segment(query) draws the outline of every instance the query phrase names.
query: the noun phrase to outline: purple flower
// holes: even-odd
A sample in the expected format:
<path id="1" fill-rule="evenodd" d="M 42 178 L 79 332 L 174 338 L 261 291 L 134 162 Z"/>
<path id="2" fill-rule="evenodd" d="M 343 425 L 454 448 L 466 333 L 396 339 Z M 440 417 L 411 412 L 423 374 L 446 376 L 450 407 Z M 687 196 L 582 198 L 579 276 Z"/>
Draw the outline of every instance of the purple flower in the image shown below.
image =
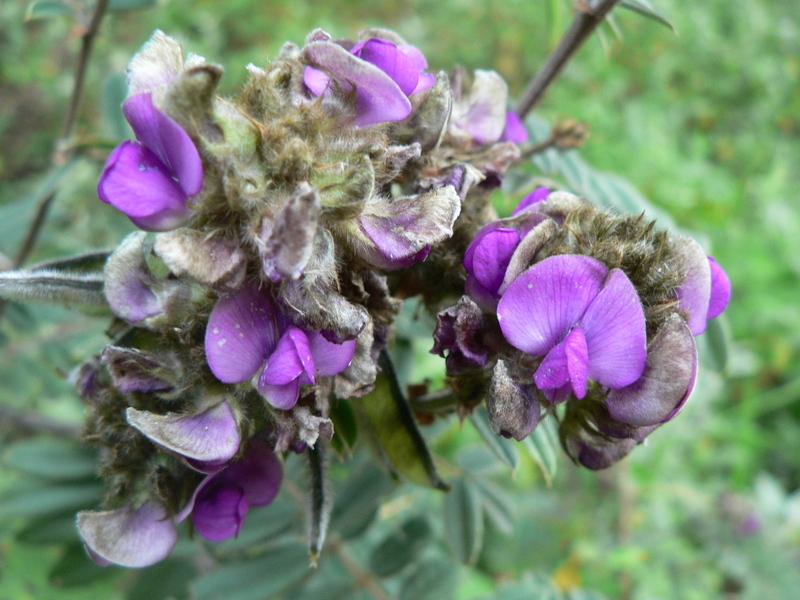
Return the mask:
<path id="1" fill-rule="evenodd" d="M 529 138 L 529 134 L 522 121 L 518 115 L 514 111 L 508 110 L 506 116 L 506 120 L 505 127 L 499 141 L 510 141 L 519 144 L 527 142 Z"/>
<path id="2" fill-rule="evenodd" d="M 212 541 L 219 541 L 238 535 L 249 508 L 268 505 L 275 498 L 280 488 L 283 472 L 281 463 L 267 443 L 254 438 L 249 444 L 243 456 L 218 472 L 210 474 L 201 482 L 190 501 L 176 518 L 180 522 L 191 513 L 193 523 L 199 534 Z"/>
<path id="3" fill-rule="evenodd" d="M 128 567 L 145 567 L 160 561 L 169 556 L 177 541 L 177 531 L 174 521 L 170 518 L 163 504 L 154 500 L 148 500 L 135 509 L 129 506 L 107 511 L 80 511 L 77 516 L 77 528 L 91 558 L 97 563 L 104 566 L 115 564 Z"/>
<path id="4" fill-rule="evenodd" d="M 533 377 L 535 383 L 551 402 L 563 401 L 571 392 L 579 399 L 586 395 L 589 378 L 610 389 L 619 389 L 637 381 L 644 370 L 647 356 L 645 322 L 643 309 L 637 293 L 627 276 L 619 269 L 610 270 L 597 260 L 583 255 L 556 255 L 539 262 L 516 278 L 505 292 L 498 305 L 497 314 L 502 333 L 510 344 L 530 355 L 544 357 Z"/>
<path id="5" fill-rule="evenodd" d="M 673 248 L 686 273 L 686 278 L 677 291 L 681 307 L 688 315 L 688 323 L 693 335 L 699 335 L 705 331 L 708 319 L 714 318 L 724 311 L 731 297 L 731 285 L 728 276 L 719 264 L 711 257 L 706 255 L 701 246 L 691 238 L 683 236 L 674 239 Z"/>
<path id="6" fill-rule="evenodd" d="M 165 231 L 181 226 L 193 216 L 193 210 L 187 206 L 188 199 L 201 191 L 203 183 L 203 168 L 198 151 L 188 134 L 171 118 L 154 106 L 151 93 L 141 93 L 129 97 L 123 105 L 123 111 L 138 140 L 124 142 L 113 151 L 106 163 L 98 185 L 98 194 L 101 200 L 114 206 L 128 216 L 135 225 L 149 231 Z"/>
<path id="7" fill-rule="evenodd" d="M 227 383 L 239 383 L 257 376 L 254 382 L 260 393 L 275 407 L 286 410 L 294 406 L 299 396 L 300 384 L 315 384 L 317 376 L 333 376 L 348 367 L 355 350 L 355 339 L 339 344 L 330 342 L 319 332 L 307 332 L 290 323 L 267 295 L 261 293 L 255 284 L 250 284 L 231 295 L 220 299 L 215 306 L 209 318 L 205 339 L 206 358 L 213 373 L 221 381 Z"/>
<path id="8" fill-rule="evenodd" d="M 512 216 L 514 216 L 532 207 L 540 202 L 546 200 L 550 193 L 550 189 L 546 187 L 538 187 L 522 198 L 512 213 Z"/>
<path id="9" fill-rule="evenodd" d="M 411 112 L 412 108 L 408 96 L 425 90 L 432 86 L 435 80 L 434 76 L 423 71 L 428 67 L 424 55 L 415 47 L 407 44 L 397 45 L 382 38 L 370 38 L 355 45 L 349 52 L 337 44 L 326 40 L 315 41 L 308 44 L 305 49 L 306 57 L 313 66 L 305 67 L 304 81 L 309 90 L 316 95 L 324 94 L 328 90 L 331 77 L 356 88 L 357 93 L 355 126 L 365 126 L 382 122 L 404 120 Z"/>

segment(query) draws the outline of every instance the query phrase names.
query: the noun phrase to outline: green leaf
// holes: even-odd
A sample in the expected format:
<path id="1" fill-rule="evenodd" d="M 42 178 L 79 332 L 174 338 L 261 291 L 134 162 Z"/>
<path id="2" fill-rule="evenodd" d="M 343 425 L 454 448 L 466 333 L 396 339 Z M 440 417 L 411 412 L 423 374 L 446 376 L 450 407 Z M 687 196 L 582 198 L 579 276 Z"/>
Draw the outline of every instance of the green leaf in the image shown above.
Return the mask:
<path id="1" fill-rule="evenodd" d="M 72 6 L 65 2 L 58 0 L 34 0 L 28 4 L 25 16 L 26 21 L 38 19 L 45 19 L 66 16 L 76 17 L 75 12 Z"/>
<path id="2" fill-rule="evenodd" d="M 215 549 L 223 556 L 250 549 L 253 545 L 280 537 L 292 530 L 294 524 L 303 518 L 299 512 L 305 508 L 288 499 L 286 494 L 280 494 L 269 506 L 261 507 L 253 507 L 248 510 L 244 527 L 237 536 L 215 545 Z"/>
<path id="3" fill-rule="evenodd" d="M 407 400 L 396 378 L 395 371 L 386 353 L 382 351 L 380 361 L 383 372 L 377 377 L 374 391 L 359 400 L 357 406 L 364 416 L 365 428 L 381 458 L 385 459 L 389 466 L 399 474 L 415 483 L 443 490 L 449 489 L 437 472 L 427 445 L 419 430 Z"/>
<path id="4" fill-rule="evenodd" d="M 497 435 L 492 430 L 489 420 L 488 413 L 482 404 L 470 416 L 470 420 L 475 428 L 484 440 L 489 448 L 499 460 L 508 466 L 513 470 L 518 466 L 519 457 L 516 442 Z"/>
<path id="5" fill-rule="evenodd" d="M 47 515 L 46 517 L 34 520 L 23 529 L 16 534 L 16 539 L 24 543 L 37 544 L 49 544 L 69 542 L 74 542 L 79 540 L 75 523 L 76 517 L 74 510 L 66 513 L 57 515 Z"/>
<path id="6" fill-rule="evenodd" d="M 95 476 L 96 470 L 96 458 L 94 453 L 74 442 L 49 438 L 33 438 L 15 444 L 6 450 L 2 457 L 2 461 L 5 466 L 33 475 L 56 480 L 76 480 L 89 478 Z"/>
<path id="7" fill-rule="evenodd" d="M 483 512 L 479 494 L 473 483 L 465 478 L 459 478 L 455 482 L 451 491 L 445 496 L 443 509 L 444 527 L 447 542 L 457 559 L 462 563 L 468 565 L 473 564 L 477 559 L 482 546 L 484 529 Z"/>
<path id="8" fill-rule="evenodd" d="M 61 485 L 57 487 L 44 487 L 25 490 L 10 494 L 0 498 L 0 519 L 5 519 L 17 517 L 37 517 L 92 507 L 98 503 L 103 493 L 103 485 L 93 483 L 80 485 Z"/>
<path id="9" fill-rule="evenodd" d="M 458 573 L 455 565 L 438 559 L 422 561 L 403 579 L 398 596 L 399 600 L 447 600 L 454 597 L 458 581 Z"/>
<path id="10" fill-rule="evenodd" d="M 706 330 L 702 338 L 708 350 L 703 356 L 705 365 L 718 372 L 724 372 L 728 361 L 728 347 L 730 340 L 730 331 L 728 326 L 726 317 L 724 315 L 708 321 Z"/>
<path id="11" fill-rule="evenodd" d="M 334 435 L 331 441 L 331 445 L 336 452 L 340 455 L 348 455 L 352 453 L 357 439 L 358 429 L 356 414 L 352 406 L 348 400 L 339 399 L 332 402 L 330 417 L 334 426 Z"/>
<path id="12" fill-rule="evenodd" d="M 139 10 L 152 7 L 156 5 L 156 0 L 109 0 L 108 6 L 108 10 L 114 12 Z"/>
<path id="13" fill-rule="evenodd" d="M 390 577 L 418 558 L 421 552 L 430 536 L 431 532 L 428 520 L 420 515 L 407 520 L 395 531 L 386 536 L 373 550 L 369 558 L 370 571 L 379 577 Z"/>
<path id="14" fill-rule="evenodd" d="M 653 19 L 670 29 L 677 34 L 677 31 L 674 25 L 665 17 L 647 0 L 622 0 L 620 6 L 631 10 L 651 19 Z"/>
<path id="15" fill-rule="evenodd" d="M 515 517 L 514 505 L 505 490 L 485 478 L 475 478 L 476 488 L 480 495 L 481 503 L 486 517 L 500 530 L 508 535 L 514 533 Z"/>
<path id="16" fill-rule="evenodd" d="M 82 544 L 79 542 L 66 547 L 63 554 L 50 571 L 49 578 L 55 586 L 70 588 L 84 585 L 113 574 L 115 570 L 100 566 L 90 560 Z"/>
<path id="17" fill-rule="evenodd" d="M 298 542 L 285 542 L 269 549 L 257 559 L 227 564 L 212 572 L 200 577 L 193 582 L 192 587 L 197 600 L 263 600 L 274 596 L 295 585 L 311 573 L 306 546 Z"/>
<path id="18" fill-rule="evenodd" d="M 186 600 L 189 596 L 189 585 L 197 573 L 191 561 L 183 559 L 169 558 L 143 570 L 136 583 L 127 596 L 127 600 Z"/>
<path id="19" fill-rule="evenodd" d="M 362 467 L 356 470 L 352 474 L 344 483 L 335 496 L 335 503 L 331 515 L 330 527 L 344 539 L 351 539 L 360 535 L 365 531 L 376 517 L 380 501 L 392 490 L 394 484 L 390 477 L 373 462 L 369 461 L 364 463 Z"/>
<path id="20" fill-rule="evenodd" d="M 557 432 L 555 428 L 555 419 L 550 417 L 545 417 L 538 425 L 530 435 L 523 440 L 523 444 L 529 453 L 532 459 L 539 465 L 548 486 L 552 485 L 553 478 L 556 472 L 557 466 L 557 460 L 559 444 Z"/>
<path id="21" fill-rule="evenodd" d="M 121 107 L 127 96 L 128 89 L 126 75 L 122 73 L 115 73 L 106 78 L 104 83 L 101 104 L 103 118 L 107 126 L 107 129 L 115 140 L 120 141 L 131 137 L 131 131 L 122 111 Z"/>
<path id="22" fill-rule="evenodd" d="M 87 252 L 67 257 L 58 258 L 44 261 L 26 267 L 25 271 L 51 270 L 64 271 L 68 271 L 73 274 L 78 273 L 87 273 L 102 274 L 105 263 L 112 250 L 93 250 Z"/>
<path id="23" fill-rule="evenodd" d="M 104 283 L 102 274 L 85 274 L 64 272 L 52 270 L 39 270 L 33 271 L 21 270 L 0 273 L 0 298 L 16 302 L 32 301 L 63 304 L 97 312 L 105 312 L 110 315 L 107 301 L 103 292 Z"/>

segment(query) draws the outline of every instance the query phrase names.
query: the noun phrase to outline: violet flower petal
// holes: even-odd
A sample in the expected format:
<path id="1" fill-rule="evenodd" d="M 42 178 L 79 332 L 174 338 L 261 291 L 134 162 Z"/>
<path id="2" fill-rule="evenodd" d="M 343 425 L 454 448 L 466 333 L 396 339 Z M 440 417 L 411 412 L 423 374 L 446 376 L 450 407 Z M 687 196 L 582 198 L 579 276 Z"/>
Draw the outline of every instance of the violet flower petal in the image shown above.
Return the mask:
<path id="1" fill-rule="evenodd" d="M 380 38 L 372 38 L 358 43 L 351 50 L 352 54 L 378 67 L 390 76 L 406 95 L 411 94 L 417 86 L 419 79 L 419 73 L 411 59 L 394 44 Z"/>
<path id="2" fill-rule="evenodd" d="M 603 288 L 589 306 L 580 321 L 586 335 L 586 341 L 589 352 L 589 377 L 605 386 L 615 389 L 631 384 L 639 378 L 644 369 L 647 356 L 645 319 L 642 304 L 633 285 L 625 274 L 620 269 L 613 269 L 608 275 Z"/>
<path id="3" fill-rule="evenodd" d="M 205 337 L 205 350 L 208 363 L 211 370 L 220 381 L 227 383 L 236 383 L 248 380 L 255 374 L 277 345 L 279 312 L 269 297 L 262 293 L 254 283 L 242 288 L 232 295 L 220 298 L 210 314 Z"/>
<path id="4" fill-rule="evenodd" d="M 192 521 L 199 534 L 210 541 L 221 541 L 237 535 L 240 530 L 248 510 L 248 503 L 243 490 L 235 486 L 207 486 L 198 494 L 192 513 Z"/>
<path id="5" fill-rule="evenodd" d="M 129 506 L 107 511 L 80 511 L 77 516 L 77 527 L 80 535 L 94 560 L 100 564 L 114 563 L 125 567 L 145 567 L 164 559 L 170 554 L 177 541 L 177 528 L 163 505 L 153 500 L 149 500 L 133 511 Z"/>
<path id="6" fill-rule="evenodd" d="M 641 377 L 631 385 L 610 392 L 606 399 L 606 404 L 609 414 L 614 420 L 633 426 L 648 426 L 663 423 L 670 419 L 680 410 L 690 394 L 695 382 L 697 371 L 697 354 L 695 342 L 689 327 L 679 315 L 673 314 L 667 320 L 648 346 L 647 365 Z"/>
<path id="7" fill-rule="evenodd" d="M 224 484 L 238 486 L 244 491 L 249 506 L 264 506 L 270 503 L 278 494 L 283 476 L 282 463 L 266 442 L 258 439 L 251 439 L 242 457 L 229 465 L 226 469 L 217 475 L 215 479 Z"/>
<path id="8" fill-rule="evenodd" d="M 673 239 L 672 247 L 678 259 L 686 272 L 686 278 L 677 291 L 681 307 L 688 315 L 688 322 L 693 335 L 698 335 L 705 331 L 711 296 L 711 267 L 707 256 L 700 245 L 693 239 L 687 236 L 680 236 Z"/>
<path id="9" fill-rule="evenodd" d="M 484 288 L 495 294 L 502 284 L 506 270 L 513 254 L 520 241 L 520 235 L 516 229 L 501 227 L 487 232 L 473 241 L 465 254 L 464 264 L 469 274 L 473 275 Z"/>
<path id="10" fill-rule="evenodd" d="M 299 377 L 286 384 L 280 385 L 272 385 L 262 382 L 260 377 L 257 383 L 257 388 L 260 394 L 273 406 L 282 410 L 289 410 L 296 404 L 299 397 L 300 381 Z"/>
<path id="11" fill-rule="evenodd" d="M 157 444 L 190 459 L 203 462 L 218 462 L 230 460 L 239 449 L 240 437 L 237 423 L 232 410 L 227 401 L 223 401 L 216 406 L 200 414 L 187 416 L 173 414 L 161 415 L 130 407 L 126 411 L 127 422 Z"/>
<path id="12" fill-rule="evenodd" d="M 109 257 L 104 268 L 104 293 L 114 314 L 127 321 L 134 323 L 162 312 L 162 306 L 158 296 L 149 286 L 153 283 L 144 258 L 142 249 L 147 234 L 141 230 L 128 235 Z"/>
<path id="13" fill-rule="evenodd" d="M 125 214 L 138 226 L 148 231 L 167 231 L 181 225 L 192 216 L 192 211 L 186 207 L 186 195 L 180 186 L 173 178 L 169 170 L 155 153 L 137 141 L 126 141 L 116 148 L 109 157 L 99 181 L 97 191 L 101 200 L 112 205 Z"/>
<path id="14" fill-rule="evenodd" d="M 304 332 L 292 324 L 282 335 L 274 351 L 267 360 L 259 380 L 260 385 L 268 385 L 277 386 L 284 385 L 300 378 L 300 383 L 315 383 L 315 366 L 308 338 Z"/>
<path id="15" fill-rule="evenodd" d="M 533 376 L 536 386 L 543 390 L 559 390 L 569 382 L 571 390 L 578 399 L 582 399 L 586 394 L 588 383 L 587 373 L 588 355 L 587 345 L 583 330 L 579 327 L 575 327 L 564 340 L 549 351 Z"/>
<path id="16" fill-rule="evenodd" d="M 529 138 L 529 134 L 525 126 L 519 116 L 514 111 L 508 110 L 506 114 L 506 121 L 504 130 L 499 141 L 508 141 L 520 144 L 527 142 Z"/>
<path id="17" fill-rule="evenodd" d="M 715 318 L 721 314 L 725 309 L 731 298 L 731 283 L 729 278 L 725 271 L 716 261 L 712 256 L 708 257 L 711 273 L 711 292 L 707 319 Z"/>
<path id="18" fill-rule="evenodd" d="M 138 140 L 156 155 L 170 171 L 187 198 L 201 192 L 203 181 L 203 172 L 201 159 L 194 143 L 184 129 L 163 112 L 153 105 L 151 94 L 143 93 L 129 97 L 124 103 L 122 109 Z"/>
<path id="19" fill-rule="evenodd" d="M 398 85 L 390 76 L 378 67 L 353 55 L 337 44 L 325 41 L 308 43 L 304 50 L 305 55 L 312 66 L 323 70 L 336 79 L 348 82 L 357 88 L 356 116 L 354 122 L 356 126 L 365 126 L 387 121 L 396 121 L 404 119 L 411 113 L 411 103 Z"/>
<path id="20" fill-rule="evenodd" d="M 536 356 L 544 355 L 564 339 L 572 327 L 577 324 L 592 301 L 598 294 L 608 271 L 604 265 L 595 259 L 581 255 L 556 255 L 539 262 L 523 273 L 508 287 L 498 305 L 497 312 L 499 323 L 504 336 L 510 344 L 526 353 Z"/>
<path id="21" fill-rule="evenodd" d="M 351 362 L 355 352 L 356 344 L 356 340 L 352 340 L 346 341 L 340 344 L 328 341 L 320 332 L 313 332 L 307 335 L 310 347 L 316 369 L 316 374 L 320 376 L 330 376 L 338 374 L 347 368 Z"/>
<path id="22" fill-rule="evenodd" d="M 515 216 L 526 209 L 542 201 L 546 200 L 550 192 L 549 188 L 540 186 L 536 188 L 531 192 L 522 198 L 512 213 L 512 216 Z"/>
<path id="23" fill-rule="evenodd" d="M 303 79 L 305 84 L 314 95 L 318 96 L 326 92 L 330 83 L 330 77 L 322 71 L 313 67 L 308 66 L 304 68 Z"/>

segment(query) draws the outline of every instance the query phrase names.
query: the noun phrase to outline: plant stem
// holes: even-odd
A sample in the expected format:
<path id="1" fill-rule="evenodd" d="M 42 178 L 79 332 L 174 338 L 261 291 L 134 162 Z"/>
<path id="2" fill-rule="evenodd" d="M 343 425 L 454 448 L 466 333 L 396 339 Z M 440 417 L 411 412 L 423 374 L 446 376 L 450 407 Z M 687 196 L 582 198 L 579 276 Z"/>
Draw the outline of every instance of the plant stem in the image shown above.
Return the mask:
<path id="1" fill-rule="evenodd" d="M 364 570 L 348 552 L 341 540 L 338 536 L 330 536 L 328 543 L 328 549 L 335 554 L 342 564 L 355 579 L 354 587 L 363 589 L 368 593 L 376 600 L 393 600 L 383 590 L 378 584 L 372 574 Z"/>
<path id="2" fill-rule="evenodd" d="M 578 2 L 578 12 L 571 26 L 562 38 L 558 46 L 548 58 L 541 70 L 532 78 L 517 104 L 515 111 L 522 119 L 540 102 L 550 85 L 562 71 L 577 51 L 610 11 L 621 0 L 600 0 L 590 5 L 587 1 Z"/>

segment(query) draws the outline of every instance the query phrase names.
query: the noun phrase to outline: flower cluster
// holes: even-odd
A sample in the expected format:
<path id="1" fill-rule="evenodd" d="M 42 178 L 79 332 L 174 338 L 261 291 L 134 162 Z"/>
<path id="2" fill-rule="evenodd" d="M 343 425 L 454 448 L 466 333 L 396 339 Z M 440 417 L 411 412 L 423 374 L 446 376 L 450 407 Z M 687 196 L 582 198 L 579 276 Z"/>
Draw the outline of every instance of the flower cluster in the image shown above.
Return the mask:
<path id="1" fill-rule="evenodd" d="M 697 355 L 693 336 L 704 332 L 707 320 L 722 313 L 730 297 L 730 283 L 721 267 L 691 238 L 667 236 L 639 217 L 618 217 L 595 210 L 587 201 L 571 195 L 539 188 L 524 198 L 511 217 L 489 223 L 476 236 L 465 253 L 466 294 L 457 305 L 440 312 L 434 351 L 446 357 L 448 374 L 455 378 L 492 371 L 487 388 L 487 405 L 496 433 L 521 440 L 531 433 L 542 415 L 567 402 L 560 430 L 563 445 L 573 459 L 592 469 L 607 467 L 626 455 L 634 445 L 678 413 L 693 390 L 697 369 Z"/>
<path id="2" fill-rule="evenodd" d="M 129 95 L 121 108 L 137 139 L 121 143 L 109 156 L 97 187 L 100 199 L 126 214 L 140 230 L 129 235 L 110 256 L 104 269 L 104 293 L 116 318 L 112 344 L 76 372 L 75 380 L 88 409 L 87 440 L 101 449 L 100 473 L 107 481 L 106 510 L 80 512 L 77 526 L 91 556 L 99 563 L 144 566 L 165 558 L 177 541 L 177 524 L 190 519 L 195 531 L 211 541 L 237 535 L 249 508 L 267 505 L 280 489 L 283 453 L 322 447 L 332 439 L 331 402 L 368 394 L 378 373 L 377 355 L 390 338 L 400 304 L 386 274 L 418 268 L 451 271 L 454 263 L 428 255 L 453 235 L 458 215 L 481 203 L 519 153 L 516 143 L 526 138 L 524 127 L 507 108 L 507 86 L 495 72 L 476 72 L 472 88 L 462 93 L 466 75 L 431 74 L 424 54 L 389 30 L 363 30 L 356 40 L 334 40 L 320 29 L 311 33 L 302 48 L 288 42 L 270 65 L 248 65 L 249 79 L 236 99 L 215 94 L 222 69 L 193 54 L 185 59 L 178 43 L 158 31 L 128 65 Z M 468 237 L 476 224 L 461 227 Z"/>

